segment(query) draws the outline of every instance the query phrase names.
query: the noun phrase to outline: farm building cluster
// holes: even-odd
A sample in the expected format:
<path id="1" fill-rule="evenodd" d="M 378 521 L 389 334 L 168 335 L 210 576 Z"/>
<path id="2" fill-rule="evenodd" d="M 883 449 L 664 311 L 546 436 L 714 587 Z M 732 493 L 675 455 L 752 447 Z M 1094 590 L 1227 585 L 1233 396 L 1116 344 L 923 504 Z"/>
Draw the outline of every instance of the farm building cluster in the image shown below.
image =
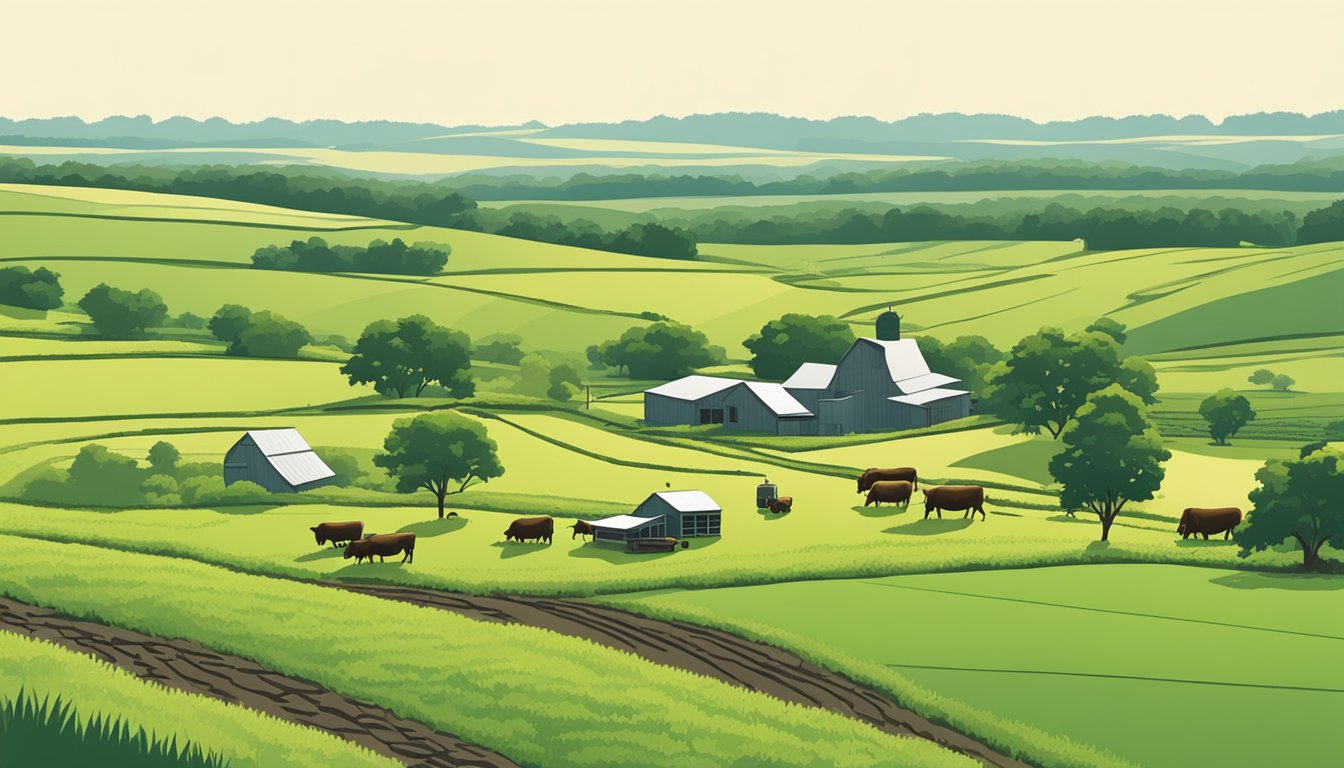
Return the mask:
<path id="1" fill-rule="evenodd" d="M 644 422 L 650 426 L 721 425 L 727 429 L 784 435 L 834 435 L 925 427 L 970 415 L 970 392 L 955 387 L 961 380 L 931 371 L 915 339 L 900 339 L 899 316 L 889 311 L 878 319 L 877 338 L 859 338 L 835 364 L 805 362 L 782 384 L 693 374 L 644 391 Z"/>

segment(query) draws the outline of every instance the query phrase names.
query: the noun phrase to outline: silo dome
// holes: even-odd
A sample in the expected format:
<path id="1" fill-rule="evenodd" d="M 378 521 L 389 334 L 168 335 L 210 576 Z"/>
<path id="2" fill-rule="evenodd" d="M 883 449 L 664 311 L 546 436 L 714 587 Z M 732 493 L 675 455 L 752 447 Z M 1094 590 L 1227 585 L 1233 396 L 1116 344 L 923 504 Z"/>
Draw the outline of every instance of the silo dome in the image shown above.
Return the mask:
<path id="1" fill-rule="evenodd" d="M 901 337 L 901 319 L 899 315 L 890 308 L 878 316 L 876 320 L 876 338 L 879 340 L 899 340 Z"/>

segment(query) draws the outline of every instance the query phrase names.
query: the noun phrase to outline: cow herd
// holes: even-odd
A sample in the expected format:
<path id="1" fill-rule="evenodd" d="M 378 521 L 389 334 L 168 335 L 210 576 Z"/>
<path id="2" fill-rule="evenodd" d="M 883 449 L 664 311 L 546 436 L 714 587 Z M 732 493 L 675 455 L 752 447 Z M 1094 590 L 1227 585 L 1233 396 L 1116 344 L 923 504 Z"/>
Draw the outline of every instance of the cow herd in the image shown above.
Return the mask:
<path id="1" fill-rule="evenodd" d="M 925 507 L 924 520 L 933 512 L 941 519 L 943 510 L 954 511 L 965 511 L 965 516 L 973 517 L 975 512 L 980 512 L 983 521 L 987 517 L 983 507 L 985 498 L 984 489 L 979 486 L 940 486 L 930 489 L 919 489 L 917 469 L 911 467 L 893 468 L 869 468 L 860 475 L 857 482 L 857 493 L 867 493 L 864 506 L 886 503 L 900 504 L 907 508 L 915 490 L 919 490 L 923 494 Z"/>
<path id="2" fill-rule="evenodd" d="M 912 467 L 869 468 L 858 477 L 857 493 L 866 493 L 864 507 L 886 503 L 897 504 L 907 508 L 916 489 L 923 494 L 926 520 L 932 512 L 941 519 L 943 510 L 965 512 L 964 517 L 980 513 L 982 521 L 987 519 L 984 508 L 985 494 L 982 486 L 940 486 L 929 489 L 919 489 L 917 470 Z M 318 545 L 344 546 L 343 559 L 355 558 L 358 564 L 378 558 L 383 563 L 388 555 L 403 554 L 402 563 L 413 563 L 416 533 L 365 534 L 362 521 L 324 522 L 310 528 Z M 1221 532 L 1226 539 L 1242 521 L 1242 511 L 1237 508 L 1192 508 L 1183 510 L 1176 532 L 1184 539 L 1202 535 L 1205 540 Z M 515 518 L 504 532 L 505 541 L 552 543 L 556 521 L 549 516 Z M 776 513 L 787 513 L 792 507 L 793 497 L 768 498 L 766 507 Z M 572 530 L 571 539 L 592 536 L 593 526 L 579 519 L 569 526 Z M 667 539 L 674 546 L 677 540 Z"/>

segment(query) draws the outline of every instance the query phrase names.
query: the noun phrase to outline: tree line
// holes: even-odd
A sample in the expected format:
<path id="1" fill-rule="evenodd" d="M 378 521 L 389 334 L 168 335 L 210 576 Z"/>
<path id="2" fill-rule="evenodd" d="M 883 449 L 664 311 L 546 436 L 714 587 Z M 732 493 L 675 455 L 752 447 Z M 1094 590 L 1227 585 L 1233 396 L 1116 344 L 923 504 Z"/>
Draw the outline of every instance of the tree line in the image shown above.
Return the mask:
<path id="1" fill-rule="evenodd" d="M 440 182 L 369 179 L 307 169 L 274 169 L 260 170 L 222 166 L 207 166 L 182 169 L 134 165 L 111 168 L 85 163 L 67 162 L 56 165 L 37 165 L 27 158 L 0 158 L 0 183 L 12 183 L 133 190 L 218 198 L 304 210 L 398 221 L 421 225 L 446 227 L 660 258 L 695 258 L 696 241 L 682 230 L 653 223 L 640 223 L 614 230 L 605 229 L 594 223 L 534 222 L 526 217 L 517 219 L 477 207 L 475 202 Z"/>
<path id="2" fill-rule="evenodd" d="M 312 237 L 305 241 L 294 240 L 287 246 L 275 245 L 258 248 L 250 258 L 255 268 L 311 272 L 356 272 L 407 275 L 437 275 L 448 262 L 451 246 L 432 243 L 407 244 L 398 237 L 389 242 L 377 238 L 365 246 L 330 245 L 321 237 Z"/>
<path id="3" fill-rule="evenodd" d="M 457 192 L 477 200 L 595 200 L 664 197 L 796 195 L 818 196 L 839 194 L 907 192 L 1074 190 L 1188 190 L 1233 189 L 1285 191 L 1344 192 L 1344 171 L 1310 163 L 1262 166 L 1244 171 L 1185 169 L 1035 160 L 1006 162 L 983 161 L 927 168 L 906 168 L 845 172 L 822 176 L 806 174 L 780 181 L 753 181 L 733 174 L 578 173 L 566 178 L 539 178 L 523 175 L 464 174 L 451 179 Z"/>

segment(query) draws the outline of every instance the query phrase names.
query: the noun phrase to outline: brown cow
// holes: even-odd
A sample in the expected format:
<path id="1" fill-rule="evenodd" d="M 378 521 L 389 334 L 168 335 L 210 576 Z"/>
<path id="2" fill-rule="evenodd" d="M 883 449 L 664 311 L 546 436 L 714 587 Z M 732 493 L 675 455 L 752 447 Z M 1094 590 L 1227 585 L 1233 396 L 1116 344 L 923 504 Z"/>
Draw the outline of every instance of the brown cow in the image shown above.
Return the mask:
<path id="1" fill-rule="evenodd" d="M 858 478 L 857 493 L 863 493 L 869 491 L 874 483 L 880 481 L 890 481 L 903 480 L 911 483 L 914 490 L 918 490 L 917 470 L 912 467 L 901 467 L 899 468 L 869 468 Z"/>
<path id="2" fill-rule="evenodd" d="M 504 533 L 506 540 L 516 540 L 520 542 L 531 539 L 545 540 L 547 544 L 551 544 L 554 528 L 554 519 L 549 516 L 538 516 L 517 519 L 512 521 Z"/>
<path id="3" fill-rule="evenodd" d="M 573 530 L 571 538 L 572 540 L 579 535 L 584 535 L 585 537 L 593 535 L 594 532 L 591 523 L 580 520 L 570 526 Z"/>
<path id="4" fill-rule="evenodd" d="M 956 511 L 965 510 L 972 519 L 975 512 L 980 512 L 982 520 L 986 519 L 984 504 L 984 489 L 979 486 L 942 486 L 923 491 L 925 498 L 925 519 L 928 519 L 929 513 L 936 511 L 940 520 L 942 510 Z"/>
<path id="5" fill-rule="evenodd" d="M 911 481 L 901 480 L 879 481 L 872 484 L 865 501 L 864 507 L 874 504 L 878 506 L 883 502 L 902 504 L 907 509 L 914 489 Z"/>
<path id="6" fill-rule="evenodd" d="M 337 546 L 338 542 L 347 543 L 361 538 L 363 534 L 363 523 L 359 521 L 348 521 L 346 522 L 323 522 L 309 529 L 314 533 L 317 545 L 322 545 L 330 541 L 333 547 Z"/>
<path id="7" fill-rule="evenodd" d="M 787 513 L 791 511 L 793 500 L 791 496 L 784 496 L 777 498 L 770 498 L 766 500 L 766 506 L 769 511 L 773 513 L 780 514 Z"/>
<path id="8" fill-rule="evenodd" d="M 367 538 L 352 541 L 345 547 L 343 558 L 348 559 L 355 556 L 358 565 L 366 558 L 371 562 L 376 555 L 384 563 L 386 555 L 393 555 L 404 552 L 403 563 L 412 562 L 416 536 L 414 532 L 403 532 L 390 534 L 374 535 Z"/>
<path id="9" fill-rule="evenodd" d="M 1230 534 L 1243 519 L 1241 509 L 1233 507 L 1226 508 L 1188 508 L 1184 510 L 1179 522 L 1177 532 L 1185 539 L 1192 535 L 1202 535 L 1206 541 L 1210 534 L 1225 533 L 1225 539 L 1230 538 Z"/>

